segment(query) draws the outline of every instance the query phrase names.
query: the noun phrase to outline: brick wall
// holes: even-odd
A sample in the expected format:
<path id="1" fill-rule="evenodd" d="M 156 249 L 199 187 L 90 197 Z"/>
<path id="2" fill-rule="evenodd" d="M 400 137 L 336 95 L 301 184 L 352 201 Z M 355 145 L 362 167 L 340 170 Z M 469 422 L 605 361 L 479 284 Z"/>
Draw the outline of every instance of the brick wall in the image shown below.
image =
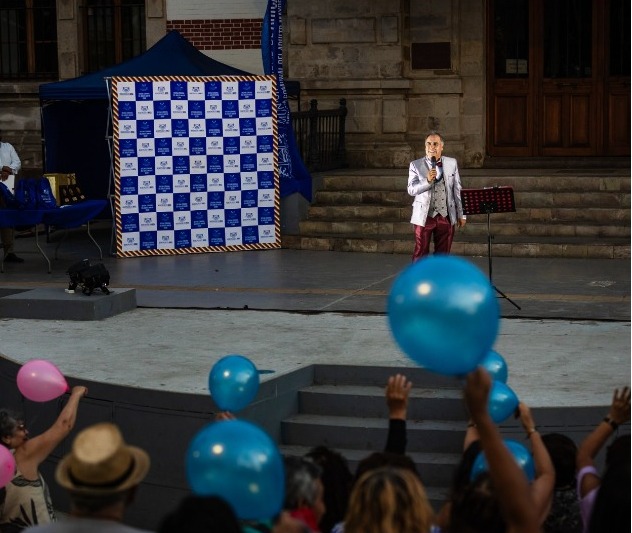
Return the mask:
<path id="1" fill-rule="evenodd" d="M 177 30 L 199 50 L 260 49 L 261 43 L 262 19 L 202 19 L 198 20 L 167 20 L 167 30 Z"/>

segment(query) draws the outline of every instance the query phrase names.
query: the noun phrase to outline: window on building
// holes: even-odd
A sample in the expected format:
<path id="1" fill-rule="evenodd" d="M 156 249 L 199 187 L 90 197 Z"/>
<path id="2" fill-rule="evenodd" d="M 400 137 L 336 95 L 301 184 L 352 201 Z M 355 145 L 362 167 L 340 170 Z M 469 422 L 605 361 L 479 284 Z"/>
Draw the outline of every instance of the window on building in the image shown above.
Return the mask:
<path id="1" fill-rule="evenodd" d="M 85 0 L 82 8 L 84 41 L 84 73 L 98 71 L 131 58 L 145 51 L 146 47 L 145 32 L 145 0 Z"/>
<path id="2" fill-rule="evenodd" d="M 56 8 L 56 0 L 1 0 L 0 5 L 0 79 L 5 80 L 34 79 L 58 79 L 57 47 Z"/>

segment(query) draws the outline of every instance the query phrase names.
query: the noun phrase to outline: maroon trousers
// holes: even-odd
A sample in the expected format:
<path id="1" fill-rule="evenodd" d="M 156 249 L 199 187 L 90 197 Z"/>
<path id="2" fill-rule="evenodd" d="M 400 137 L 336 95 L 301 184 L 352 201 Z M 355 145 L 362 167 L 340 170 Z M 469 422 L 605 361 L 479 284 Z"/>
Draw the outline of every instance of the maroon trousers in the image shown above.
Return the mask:
<path id="1" fill-rule="evenodd" d="M 455 226 L 451 224 L 449 218 L 438 214 L 436 217 L 427 217 L 425 226 L 414 225 L 415 239 L 415 246 L 412 258 L 413 263 L 421 258 L 429 254 L 430 244 L 431 238 L 433 238 L 435 254 L 448 254 L 450 251 L 455 231 Z"/>

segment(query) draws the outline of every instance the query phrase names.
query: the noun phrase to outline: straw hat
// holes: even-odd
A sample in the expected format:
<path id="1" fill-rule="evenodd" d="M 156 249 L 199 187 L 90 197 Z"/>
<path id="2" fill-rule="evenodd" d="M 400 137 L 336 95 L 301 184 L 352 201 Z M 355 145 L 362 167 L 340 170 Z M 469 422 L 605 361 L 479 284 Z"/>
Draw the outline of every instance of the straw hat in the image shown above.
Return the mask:
<path id="1" fill-rule="evenodd" d="M 98 423 L 79 432 L 73 442 L 71 452 L 63 458 L 56 468 L 55 479 L 63 487 L 75 493 L 89 495 L 107 495 L 123 491 L 140 483 L 145 477 L 149 469 L 150 461 L 148 454 L 144 450 L 126 444 L 118 427 L 110 423 Z"/>

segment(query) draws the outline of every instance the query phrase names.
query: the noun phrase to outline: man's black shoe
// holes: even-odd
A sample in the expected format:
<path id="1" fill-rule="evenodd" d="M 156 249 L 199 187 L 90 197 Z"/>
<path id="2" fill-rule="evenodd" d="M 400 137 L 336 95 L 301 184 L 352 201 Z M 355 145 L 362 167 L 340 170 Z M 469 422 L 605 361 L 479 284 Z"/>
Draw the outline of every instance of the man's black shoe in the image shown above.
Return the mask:
<path id="1" fill-rule="evenodd" d="M 17 256 L 17 255 L 13 253 L 9 253 L 4 256 L 4 262 L 13 263 L 23 263 L 24 259 Z"/>

